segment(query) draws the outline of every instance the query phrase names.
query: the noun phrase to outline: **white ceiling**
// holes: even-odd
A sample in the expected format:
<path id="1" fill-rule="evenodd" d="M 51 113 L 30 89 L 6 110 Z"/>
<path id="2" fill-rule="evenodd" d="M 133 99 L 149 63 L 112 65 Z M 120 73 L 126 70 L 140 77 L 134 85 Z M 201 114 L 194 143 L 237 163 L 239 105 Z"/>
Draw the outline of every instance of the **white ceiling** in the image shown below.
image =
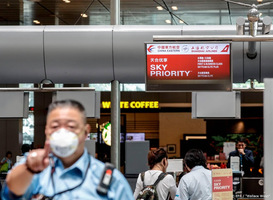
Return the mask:
<path id="1" fill-rule="evenodd" d="M 228 3 L 223 0 L 120 0 L 121 16 L 121 24 L 128 25 L 162 25 L 167 24 L 165 20 L 170 20 L 173 25 L 217 25 L 221 24 L 226 25 L 235 23 L 237 17 L 242 16 L 246 17 L 249 8 L 239 5 Z M 70 0 L 70 3 L 66 3 L 62 0 L 0 0 L 0 25 L 35 25 L 32 20 L 39 20 L 42 25 L 110 25 L 110 0 Z M 273 4 L 259 8 L 264 16 L 270 16 L 273 11 Z M 241 2 L 248 4 L 258 4 L 256 0 L 241 0 Z M 86 13 L 89 17 L 85 18 L 80 17 L 82 13 Z M 160 5 L 165 8 L 160 11 L 155 8 Z M 175 11 L 170 8 L 173 6 L 177 6 L 178 10 Z M 179 23 L 181 19 L 186 23 Z M 264 0 L 263 3 L 271 1 L 269 0 Z"/>

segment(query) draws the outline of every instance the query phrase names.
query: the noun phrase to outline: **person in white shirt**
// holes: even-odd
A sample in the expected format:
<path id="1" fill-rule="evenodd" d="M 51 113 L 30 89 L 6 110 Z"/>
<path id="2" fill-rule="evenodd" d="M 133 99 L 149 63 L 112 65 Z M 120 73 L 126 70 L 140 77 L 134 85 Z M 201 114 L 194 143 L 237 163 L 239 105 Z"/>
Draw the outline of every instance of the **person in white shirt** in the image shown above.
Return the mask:
<path id="1" fill-rule="evenodd" d="M 189 173 L 188 173 L 182 177 L 179 183 L 176 195 L 175 200 L 211 200 L 212 198 L 212 180 L 211 171 L 206 168 L 206 160 L 202 151 L 197 149 L 190 149 L 186 154 L 184 160 L 187 169 L 188 169 Z"/>
<path id="2" fill-rule="evenodd" d="M 153 185 L 161 173 L 163 172 L 165 173 L 168 166 L 168 157 L 167 152 L 162 148 L 160 148 L 154 151 L 150 151 L 148 154 L 148 163 L 150 167 L 150 170 L 145 171 L 144 180 L 144 184 L 147 185 Z M 174 180 L 173 176 L 168 174 L 160 181 L 156 187 L 156 189 L 158 196 L 160 200 L 173 199 L 174 199 L 176 192 L 177 189 L 175 180 Z M 136 199 L 139 193 L 143 188 L 143 183 L 141 179 L 141 175 L 140 173 L 137 180 L 136 187 L 134 193 L 134 198 Z"/>

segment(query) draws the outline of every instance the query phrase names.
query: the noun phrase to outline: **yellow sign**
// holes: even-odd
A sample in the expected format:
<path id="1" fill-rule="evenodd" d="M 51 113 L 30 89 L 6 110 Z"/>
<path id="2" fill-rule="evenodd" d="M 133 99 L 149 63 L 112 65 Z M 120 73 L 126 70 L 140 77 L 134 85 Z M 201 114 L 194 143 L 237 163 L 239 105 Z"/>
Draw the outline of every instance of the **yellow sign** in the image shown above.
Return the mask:
<path id="1" fill-rule="evenodd" d="M 130 101 L 132 102 L 126 101 L 121 101 L 120 104 L 120 108 L 123 109 L 154 109 L 159 108 L 159 102 L 157 101 Z M 111 102 L 109 101 L 102 101 L 102 108 L 107 109 L 111 108 Z"/>

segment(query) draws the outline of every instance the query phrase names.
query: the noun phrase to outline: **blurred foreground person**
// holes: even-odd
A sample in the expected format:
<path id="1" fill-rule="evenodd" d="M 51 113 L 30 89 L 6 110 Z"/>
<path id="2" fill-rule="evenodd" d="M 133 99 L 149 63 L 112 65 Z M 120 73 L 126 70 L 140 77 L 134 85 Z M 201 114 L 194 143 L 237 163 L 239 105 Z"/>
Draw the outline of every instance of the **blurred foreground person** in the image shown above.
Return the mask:
<path id="1" fill-rule="evenodd" d="M 211 200 L 212 198 L 212 180 L 211 171 L 207 169 L 206 168 L 206 160 L 202 151 L 198 149 L 190 149 L 186 154 L 184 160 L 187 169 L 188 169 L 189 173 L 185 174 L 181 179 L 179 183 L 176 195 L 175 200 Z"/>
<path id="2" fill-rule="evenodd" d="M 148 163 L 151 169 L 147 171 L 139 174 L 136 185 L 136 188 L 134 194 L 135 199 L 139 199 L 138 196 L 142 191 L 141 191 L 144 187 L 145 186 L 152 185 L 156 182 L 161 174 L 162 178 L 158 183 L 156 187 L 157 194 L 159 200 L 174 199 L 176 192 L 177 189 L 175 181 L 172 175 L 166 174 L 166 170 L 168 166 L 168 157 L 167 153 L 163 148 L 159 148 L 159 149 L 154 151 L 150 151 L 148 154 Z"/>
<path id="3" fill-rule="evenodd" d="M 85 139 L 90 131 L 90 127 L 86 122 L 86 117 L 84 108 L 79 102 L 71 100 L 64 100 L 51 103 L 49 107 L 45 131 L 46 137 L 45 145 L 43 149 L 37 149 L 30 151 L 27 157 L 15 167 L 11 170 L 6 179 L 6 184 L 2 191 L 2 199 L 74 199 L 105 199 L 128 200 L 134 199 L 130 186 L 122 174 L 117 169 L 109 169 L 103 174 L 105 165 L 90 155 L 84 147 Z M 106 189 L 104 194 L 97 191 L 98 185 L 103 186 L 99 188 Z"/>

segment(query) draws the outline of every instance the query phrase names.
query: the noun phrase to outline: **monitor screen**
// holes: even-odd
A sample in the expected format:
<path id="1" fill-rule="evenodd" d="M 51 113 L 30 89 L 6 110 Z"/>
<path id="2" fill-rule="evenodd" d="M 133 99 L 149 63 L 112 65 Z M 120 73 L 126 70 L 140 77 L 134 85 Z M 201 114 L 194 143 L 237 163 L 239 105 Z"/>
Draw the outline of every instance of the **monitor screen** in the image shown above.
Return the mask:
<path id="1" fill-rule="evenodd" d="M 126 133 L 126 140 L 129 141 L 145 141 L 145 133 Z"/>
<path id="2" fill-rule="evenodd" d="M 242 180 L 242 196 L 245 198 L 255 197 L 262 198 L 264 197 L 264 178 L 262 177 L 243 177 Z"/>
<path id="3" fill-rule="evenodd" d="M 161 43 L 157 42 L 145 44 L 146 50 L 146 91 L 194 91 L 215 90 L 230 91 L 232 90 L 231 53 L 231 43 L 228 42 L 205 41 L 207 42 L 185 42 Z"/>

